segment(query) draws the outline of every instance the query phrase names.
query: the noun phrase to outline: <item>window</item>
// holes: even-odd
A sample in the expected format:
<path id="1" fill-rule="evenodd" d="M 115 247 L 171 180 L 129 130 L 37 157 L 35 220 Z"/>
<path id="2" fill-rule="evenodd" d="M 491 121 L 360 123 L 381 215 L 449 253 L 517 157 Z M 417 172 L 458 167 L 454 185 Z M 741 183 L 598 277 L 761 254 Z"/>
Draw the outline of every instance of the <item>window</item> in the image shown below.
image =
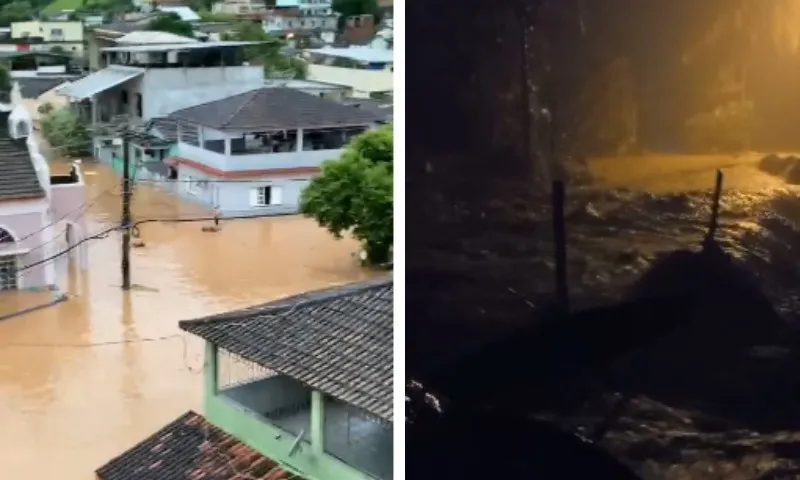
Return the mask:
<path id="1" fill-rule="evenodd" d="M 24 138 L 30 136 L 30 129 L 28 124 L 25 120 L 21 120 L 16 123 L 15 129 L 16 131 L 16 138 Z"/>
<path id="2" fill-rule="evenodd" d="M 126 90 L 122 90 L 120 93 L 120 98 L 122 105 L 127 105 L 128 103 L 128 93 Z"/>
<path id="3" fill-rule="evenodd" d="M 137 116 L 141 118 L 143 115 L 142 116 L 143 110 L 142 101 L 142 97 L 141 93 L 136 93 L 136 112 Z"/>
<path id="4" fill-rule="evenodd" d="M 63 36 L 64 34 L 63 29 L 57 28 L 53 28 L 52 30 L 51 28 L 50 34 L 53 36 Z"/>
<path id="5" fill-rule="evenodd" d="M 282 191 L 281 187 L 275 186 L 264 186 L 256 188 L 251 191 L 251 205 L 257 207 L 273 206 L 282 204 Z"/>

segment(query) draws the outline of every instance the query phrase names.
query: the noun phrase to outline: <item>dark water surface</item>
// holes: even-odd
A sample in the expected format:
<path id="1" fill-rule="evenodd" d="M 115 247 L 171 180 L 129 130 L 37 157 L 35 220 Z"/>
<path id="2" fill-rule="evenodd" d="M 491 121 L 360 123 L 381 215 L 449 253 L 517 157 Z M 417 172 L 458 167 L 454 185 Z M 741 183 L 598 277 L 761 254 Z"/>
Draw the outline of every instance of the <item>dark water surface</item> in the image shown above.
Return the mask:
<path id="1" fill-rule="evenodd" d="M 690 298 L 692 306 L 671 311 L 669 302 L 638 315 L 626 330 L 622 313 L 593 317 L 609 327 L 590 325 L 590 339 L 576 327 L 575 336 L 556 346 L 520 340 L 504 343 L 505 366 L 492 356 L 464 364 L 463 356 L 496 338 L 540 322 L 542 308 L 552 301 L 553 269 L 548 199 L 512 181 L 483 188 L 482 198 L 455 203 L 451 198 L 467 198 L 458 190 L 430 193 L 425 207 L 442 213 L 426 231 L 424 248 L 409 254 L 409 310 L 423 312 L 422 320 L 408 319 L 408 371 L 434 390 L 439 386 L 442 401 L 457 409 L 477 398 L 480 409 L 500 413 L 495 427 L 523 422 L 525 418 L 543 418 L 567 430 L 589 435 L 602 429 L 598 443 L 646 478 L 697 479 L 800 478 L 800 418 L 793 412 L 800 397 L 800 301 L 800 190 L 756 169 L 751 158 L 679 158 L 648 161 L 613 159 L 592 166 L 596 185 L 571 189 L 568 196 L 569 281 L 573 309 L 580 310 L 640 297 Z M 553 359 L 573 366 L 584 353 L 605 342 L 610 350 L 625 343 L 637 344 L 641 332 L 659 325 L 669 326 L 652 340 L 592 368 L 591 374 L 564 382 L 543 359 Z M 708 226 L 715 167 L 726 173 L 717 246 L 700 255 L 701 243 Z M 525 435 L 496 428 L 498 437 L 512 437 L 525 444 Z M 423 191 L 428 178 L 411 179 L 411 190 Z M 547 351 L 505 355 L 514 348 Z"/>

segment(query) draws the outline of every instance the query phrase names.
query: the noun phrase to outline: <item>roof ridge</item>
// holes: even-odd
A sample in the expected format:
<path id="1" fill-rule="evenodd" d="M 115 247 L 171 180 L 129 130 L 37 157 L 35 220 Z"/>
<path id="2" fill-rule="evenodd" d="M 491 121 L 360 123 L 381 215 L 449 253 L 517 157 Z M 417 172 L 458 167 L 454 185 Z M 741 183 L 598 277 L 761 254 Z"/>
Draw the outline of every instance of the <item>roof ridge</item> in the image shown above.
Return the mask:
<path id="1" fill-rule="evenodd" d="M 278 312 L 288 309 L 300 308 L 335 299 L 344 298 L 372 290 L 380 289 L 393 284 L 393 276 L 390 277 L 350 283 L 342 284 L 310 291 L 273 300 L 263 304 L 258 304 L 228 312 L 221 313 L 195 319 L 179 321 L 179 329 L 186 330 L 193 326 L 214 323 L 221 323 L 242 320 L 249 317 Z"/>
<path id="2" fill-rule="evenodd" d="M 266 89 L 265 87 L 261 87 L 244 93 L 242 95 L 246 94 L 250 94 L 246 101 L 242 102 L 231 114 L 228 118 L 222 125 L 225 127 L 248 105 L 252 102 L 261 91 Z"/>
<path id="3" fill-rule="evenodd" d="M 221 98 L 214 100 L 212 100 L 178 109 L 159 118 L 168 118 L 173 115 L 178 114 L 184 111 L 193 109 L 205 106 L 219 102 L 229 100 L 234 97 L 241 96 L 252 92 L 255 90 L 259 90 L 265 87 L 260 87 L 255 89 L 231 95 Z"/>

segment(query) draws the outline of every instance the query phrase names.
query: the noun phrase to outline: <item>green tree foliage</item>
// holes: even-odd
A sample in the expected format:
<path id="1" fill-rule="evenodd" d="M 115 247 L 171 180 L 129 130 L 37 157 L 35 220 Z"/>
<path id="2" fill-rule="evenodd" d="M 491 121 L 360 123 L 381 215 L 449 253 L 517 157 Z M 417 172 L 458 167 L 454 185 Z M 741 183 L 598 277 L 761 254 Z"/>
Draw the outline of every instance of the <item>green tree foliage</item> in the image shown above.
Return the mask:
<path id="1" fill-rule="evenodd" d="M 366 261 L 371 264 L 380 264 L 389 261 L 393 240 L 393 125 L 387 125 L 378 129 L 366 132 L 352 140 L 339 159 L 327 161 L 323 164 L 321 174 L 314 178 L 301 195 L 301 212 L 308 217 L 313 218 L 336 238 L 341 238 L 344 232 L 351 232 L 361 243 L 366 255 Z"/>
<path id="2" fill-rule="evenodd" d="M 8 69 L 4 66 L 0 66 L 0 92 L 5 93 L 10 92 L 12 88 L 11 79 Z"/>
<path id="3" fill-rule="evenodd" d="M 160 15 L 149 23 L 148 28 L 149 30 L 167 32 L 186 37 L 193 38 L 193 34 L 194 30 L 191 24 L 183 20 L 176 14 L 171 12 L 163 15 Z"/>
<path id="4" fill-rule="evenodd" d="M 90 137 L 88 131 L 75 112 L 69 107 L 56 110 L 51 110 L 41 118 L 41 130 L 44 137 L 53 148 L 62 148 L 61 152 L 65 155 L 70 156 L 75 156 L 83 154 L 89 150 L 90 142 Z"/>
<path id="5" fill-rule="evenodd" d="M 332 9 L 341 15 L 339 21 L 339 28 L 342 28 L 347 17 L 351 16 L 369 14 L 373 15 L 376 25 L 380 20 L 380 11 L 377 0 L 334 0 L 332 4 Z"/>
<path id="6" fill-rule="evenodd" d="M 32 20 L 34 13 L 34 8 L 30 2 L 24 1 L 14 1 L 3 4 L 0 8 L 0 26 L 10 26 L 11 23 Z"/>
<path id="7" fill-rule="evenodd" d="M 224 36 L 224 40 L 263 42 L 258 45 L 249 46 L 245 50 L 246 57 L 249 62 L 263 66 L 268 77 L 279 77 L 284 78 L 288 76 L 297 79 L 305 79 L 307 75 L 307 64 L 300 59 L 287 56 L 280 51 L 286 45 L 284 41 L 266 33 L 260 25 L 252 22 L 240 22 L 234 26 L 233 30 Z"/>

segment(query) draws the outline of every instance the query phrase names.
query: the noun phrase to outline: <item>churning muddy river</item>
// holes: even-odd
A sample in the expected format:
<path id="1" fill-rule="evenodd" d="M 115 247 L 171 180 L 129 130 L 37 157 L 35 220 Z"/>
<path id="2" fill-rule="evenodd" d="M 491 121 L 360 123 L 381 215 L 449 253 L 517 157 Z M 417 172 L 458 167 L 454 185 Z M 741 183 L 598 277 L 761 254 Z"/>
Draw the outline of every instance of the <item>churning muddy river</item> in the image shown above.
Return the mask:
<path id="1" fill-rule="evenodd" d="M 176 326 L 178 321 L 263 302 L 294 293 L 367 278 L 372 275 L 358 266 L 352 255 L 358 245 L 350 240 L 336 241 L 312 221 L 294 216 L 224 222 L 221 233 L 204 233 L 200 229 L 208 223 L 150 223 L 141 226 L 140 238 L 146 245 L 132 252 L 132 292 L 124 293 L 120 288 L 120 239 L 118 234 L 89 242 L 89 269 L 82 271 L 65 257 L 59 260 L 60 288 L 70 299 L 54 306 L 0 322 L 0 469 L 2 478 L 86 480 L 94 478 L 94 469 L 141 440 L 188 409 L 201 410 L 202 343 L 181 333 Z M 120 214 L 119 181 L 106 166 L 86 163 L 89 233 L 99 232 L 118 221 Z M 181 201 L 150 185 L 136 186 L 133 209 L 135 219 L 207 216 L 209 212 Z M 0 297 L 0 316 L 50 300 L 51 293 L 3 293 Z"/>
<path id="2" fill-rule="evenodd" d="M 568 282 L 574 311 L 611 304 L 641 293 L 696 292 L 699 307 L 684 316 L 673 314 L 664 322 L 682 326 L 603 367 L 602 386 L 578 387 L 594 389 L 587 403 L 544 416 L 572 431 L 585 432 L 598 428 L 606 432 L 599 444 L 647 479 L 707 479 L 800 478 L 800 424 L 793 410 L 800 388 L 798 366 L 800 341 L 800 187 L 759 169 L 760 156 L 655 156 L 590 160 L 591 185 L 567 185 Z M 519 419 L 549 411 L 545 401 L 552 397 L 548 365 L 535 364 L 536 355 L 518 357 L 519 364 L 487 366 L 485 372 L 459 364 L 459 359 L 494 338 L 534 324 L 540 308 L 553 300 L 554 282 L 549 197 L 516 180 L 484 180 L 483 197 L 475 202 L 466 194 L 475 184 L 450 182 L 446 187 L 431 188 L 436 183 L 423 177 L 408 180 L 425 200 L 414 204 L 430 213 L 407 211 L 421 225 L 410 230 L 409 244 L 416 248 L 407 263 L 409 281 L 425 286 L 407 290 L 407 309 L 421 312 L 421 322 L 409 322 L 406 338 L 416 340 L 406 368 L 454 404 L 480 400 L 480 408 L 521 412 Z M 716 239 L 719 251 L 697 256 L 709 224 L 715 173 L 718 168 L 724 172 L 720 224 Z M 614 427 L 600 427 L 616 408 L 612 399 L 620 395 L 629 399 Z M 595 335 L 595 342 L 620 343 L 632 333 L 611 329 Z M 578 336 L 562 343 L 562 351 L 578 353 L 595 347 Z M 513 387 L 488 382 L 506 369 L 514 374 Z M 659 311 L 637 318 L 642 323 L 654 322 Z M 504 437 L 513 435 L 500 428 L 492 434 Z M 474 377 L 486 374 L 478 389 Z M 457 385 L 458 371 L 469 371 Z"/>

